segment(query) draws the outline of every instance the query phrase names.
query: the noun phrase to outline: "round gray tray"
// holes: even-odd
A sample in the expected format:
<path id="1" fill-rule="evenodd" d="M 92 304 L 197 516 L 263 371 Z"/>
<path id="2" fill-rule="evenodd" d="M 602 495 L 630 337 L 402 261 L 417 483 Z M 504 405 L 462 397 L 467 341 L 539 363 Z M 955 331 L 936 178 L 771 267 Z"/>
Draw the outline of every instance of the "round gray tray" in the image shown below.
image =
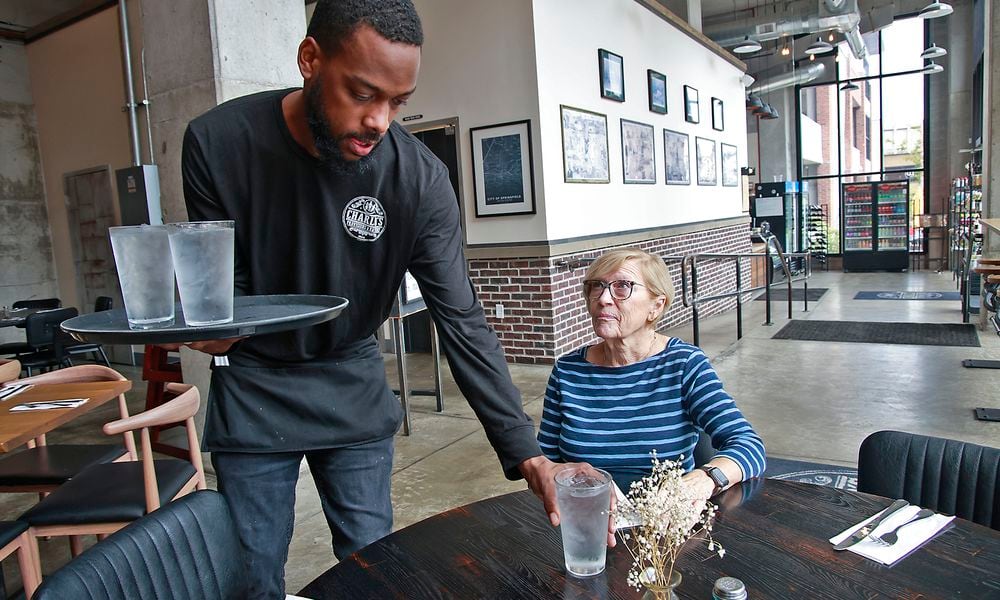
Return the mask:
<path id="1" fill-rule="evenodd" d="M 79 341 L 107 344 L 156 344 L 179 343 L 250 336 L 287 331 L 306 327 L 325 322 L 337 317 L 350 302 L 345 298 L 321 295 L 260 295 L 256 296 L 239 296 L 234 299 L 234 320 L 228 323 L 206 326 L 190 326 L 185 323 L 180 303 L 176 307 L 176 317 L 173 325 L 151 329 L 129 329 L 124 308 L 87 314 L 63 321 L 61 328 Z"/>

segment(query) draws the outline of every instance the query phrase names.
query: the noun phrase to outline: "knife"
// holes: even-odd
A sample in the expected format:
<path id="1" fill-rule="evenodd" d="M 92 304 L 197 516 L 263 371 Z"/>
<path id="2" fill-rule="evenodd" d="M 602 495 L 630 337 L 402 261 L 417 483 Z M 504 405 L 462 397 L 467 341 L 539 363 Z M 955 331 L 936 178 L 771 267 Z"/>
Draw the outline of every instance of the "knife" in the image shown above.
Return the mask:
<path id="1" fill-rule="evenodd" d="M 845 550 L 850 547 L 864 540 L 887 518 L 897 511 L 909 505 L 908 500 L 900 499 L 895 501 L 877 517 L 872 521 L 859 529 L 849 537 L 834 546 L 833 549 L 837 551 Z"/>

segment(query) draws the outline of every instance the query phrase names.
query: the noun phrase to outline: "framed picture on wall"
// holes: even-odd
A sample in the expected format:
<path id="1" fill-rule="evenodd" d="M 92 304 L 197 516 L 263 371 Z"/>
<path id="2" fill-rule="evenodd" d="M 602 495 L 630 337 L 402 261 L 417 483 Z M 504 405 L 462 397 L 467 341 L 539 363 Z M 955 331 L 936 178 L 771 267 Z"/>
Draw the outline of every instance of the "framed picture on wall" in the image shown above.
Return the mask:
<path id="1" fill-rule="evenodd" d="M 716 141 L 696 136 L 696 154 L 697 176 L 697 185 L 714 186 L 718 183 L 716 155 Z"/>
<path id="2" fill-rule="evenodd" d="M 654 126 L 621 118 L 622 153 L 623 163 L 623 179 L 625 184 L 656 184 L 655 154 L 654 144 L 655 132 Z"/>
<path id="3" fill-rule="evenodd" d="M 712 128 L 718 131 L 723 131 L 724 129 L 723 100 L 714 97 L 711 99 L 712 107 Z"/>
<path id="4" fill-rule="evenodd" d="M 473 174 L 476 203 L 476 217 L 486 217 L 535 213 L 533 169 L 530 120 L 519 121 L 480 127 L 470 128 L 473 165 Z"/>
<path id="5" fill-rule="evenodd" d="M 697 124 L 700 120 L 699 95 L 698 90 L 685 84 L 684 89 L 685 115 L 685 120 L 688 122 Z"/>
<path id="6" fill-rule="evenodd" d="M 564 170 L 564 181 L 570 183 L 610 183 L 607 119 L 606 115 L 567 106 L 560 105 L 561 116 Z"/>
<path id="7" fill-rule="evenodd" d="M 665 180 L 667 185 L 687 185 L 691 184 L 690 171 L 689 136 L 684 133 L 664 129 L 664 144 Z"/>
<path id="8" fill-rule="evenodd" d="M 738 187 L 740 178 L 737 154 L 737 147 L 724 143 L 720 143 L 721 149 L 721 161 L 722 185 L 728 187 Z"/>
<path id="9" fill-rule="evenodd" d="M 601 96 L 613 100 L 624 103 L 625 97 L 623 63 L 623 57 L 603 49 L 598 49 Z"/>
<path id="10" fill-rule="evenodd" d="M 653 70 L 647 70 L 648 91 L 649 101 L 649 110 L 656 113 L 667 114 L 666 76 Z"/>

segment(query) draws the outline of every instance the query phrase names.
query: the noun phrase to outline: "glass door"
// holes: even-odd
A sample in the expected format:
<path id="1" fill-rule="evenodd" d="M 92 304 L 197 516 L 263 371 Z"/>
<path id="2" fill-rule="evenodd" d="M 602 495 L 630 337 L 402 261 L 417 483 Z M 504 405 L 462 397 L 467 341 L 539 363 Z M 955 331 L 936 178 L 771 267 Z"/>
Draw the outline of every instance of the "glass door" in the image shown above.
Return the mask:
<path id="1" fill-rule="evenodd" d="M 872 193 L 872 184 L 847 184 L 843 186 L 844 206 L 844 252 L 856 252 L 860 251 L 869 252 L 873 250 Z"/>
<path id="2" fill-rule="evenodd" d="M 908 221 L 907 223 L 908 182 L 901 182 L 881 183 L 876 186 L 878 191 L 877 201 L 878 227 L 878 236 L 877 251 L 899 251 L 908 249 Z"/>

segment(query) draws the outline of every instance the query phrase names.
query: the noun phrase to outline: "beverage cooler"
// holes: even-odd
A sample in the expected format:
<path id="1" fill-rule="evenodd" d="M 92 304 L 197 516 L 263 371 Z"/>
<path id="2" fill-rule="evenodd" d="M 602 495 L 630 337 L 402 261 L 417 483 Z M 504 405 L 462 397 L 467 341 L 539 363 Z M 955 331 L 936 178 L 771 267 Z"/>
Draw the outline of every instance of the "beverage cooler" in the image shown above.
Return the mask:
<path id="1" fill-rule="evenodd" d="M 751 215 L 754 227 L 760 226 L 765 220 L 785 252 L 803 252 L 807 250 L 805 209 L 800 181 L 782 181 L 770 183 L 760 183 L 755 186 L 755 195 L 751 207 Z"/>
<path id="2" fill-rule="evenodd" d="M 909 206 L 908 181 L 884 182 L 844 184 L 842 188 L 843 208 L 843 265 L 845 271 L 884 270 L 906 270 L 908 266 L 909 230 Z"/>

